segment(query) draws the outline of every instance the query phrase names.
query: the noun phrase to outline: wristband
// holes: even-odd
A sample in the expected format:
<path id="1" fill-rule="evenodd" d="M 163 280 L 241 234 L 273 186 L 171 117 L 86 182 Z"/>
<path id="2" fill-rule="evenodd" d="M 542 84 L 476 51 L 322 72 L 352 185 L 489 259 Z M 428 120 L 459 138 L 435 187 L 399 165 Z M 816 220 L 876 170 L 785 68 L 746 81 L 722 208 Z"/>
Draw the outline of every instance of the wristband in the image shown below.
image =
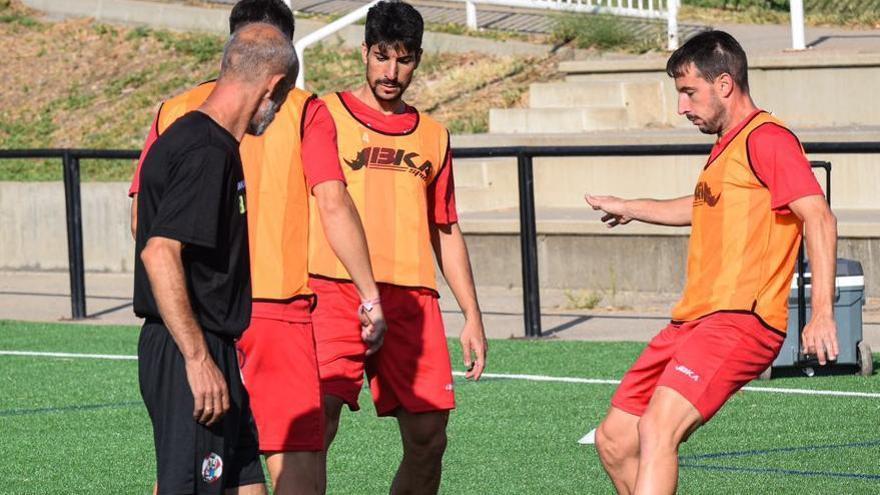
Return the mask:
<path id="1" fill-rule="evenodd" d="M 372 311 L 374 307 L 380 304 L 380 297 L 375 298 L 362 300 L 359 307 L 359 311 L 364 312 L 368 312 Z"/>

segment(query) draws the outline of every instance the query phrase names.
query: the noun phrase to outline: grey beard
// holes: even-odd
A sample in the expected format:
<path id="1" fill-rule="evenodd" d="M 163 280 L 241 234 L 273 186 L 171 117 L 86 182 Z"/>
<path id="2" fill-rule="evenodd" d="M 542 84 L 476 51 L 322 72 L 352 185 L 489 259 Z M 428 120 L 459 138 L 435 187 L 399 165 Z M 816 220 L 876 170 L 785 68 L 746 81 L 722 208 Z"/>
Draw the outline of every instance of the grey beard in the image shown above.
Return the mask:
<path id="1" fill-rule="evenodd" d="M 256 136 L 262 135 L 273 121 L 277 112 L 279 105 L 272 103 L 266 113 L 255 123 L 253 120 L 248 124 L 247 133 Z"/>

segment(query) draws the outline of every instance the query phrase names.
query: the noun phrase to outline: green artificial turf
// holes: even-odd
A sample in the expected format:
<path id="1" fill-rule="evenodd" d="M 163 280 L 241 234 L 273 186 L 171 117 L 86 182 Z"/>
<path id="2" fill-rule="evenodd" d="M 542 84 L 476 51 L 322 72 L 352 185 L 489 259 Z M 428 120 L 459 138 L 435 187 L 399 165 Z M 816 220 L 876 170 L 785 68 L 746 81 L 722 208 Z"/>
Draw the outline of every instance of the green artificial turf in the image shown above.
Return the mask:
<path id="1" fill-rule="evenodd" d="M 137 388 L 137 363 L 132 360 L 0 356 L 0 493 L 148 493 L 154 474 L 151 428 Z M 744 493 L 855 494 L 880 492 L 880 398 L 826 397 L 748 391 L 737 394 L 710 423 L 701 429 L 681 448 L 681 493 L 708 494 Z M 607 407 L 615 385 L 547 382 L 492 378 L 473 383 L 456 378 L 458 408 L 451 417 L 441 493 L 534 494 L 612 493 L 593 448 L 576 444 L 579 438 L 598 424 Z M 343 414 L 341 429 L 329 457 L 329 494 L 386 494 L 401 455 L 396 422 L 375 417 L 367 390 L 361 396 L 362 412 Z M 642 348 L 644 344 L 511 340 L 490 342 L 488 373 L 618 379 Z M 63 324 L 40 324 L 0 321 L 0 350 L 135 355 L 138 328 Z M 753 384 L 764 387 L 880 393 L 880 377 L 825 376 L 810 378 L 788 378 Z M 450 350 L 456 370 L 462 369 L 458 344 L 450 339 Z"/>

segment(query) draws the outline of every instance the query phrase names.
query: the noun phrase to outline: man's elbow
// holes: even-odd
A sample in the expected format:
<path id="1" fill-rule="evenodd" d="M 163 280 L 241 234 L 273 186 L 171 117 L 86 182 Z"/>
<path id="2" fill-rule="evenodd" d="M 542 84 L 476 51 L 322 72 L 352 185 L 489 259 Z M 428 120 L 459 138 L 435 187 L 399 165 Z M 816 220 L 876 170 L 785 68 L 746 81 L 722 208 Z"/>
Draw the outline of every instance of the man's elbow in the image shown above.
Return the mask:
<path id="1" fill-rule="evenodd" d="M 826 217 L 826 222 L 829 227 L 829 229 L 836 233 L 837 229 L 838 220 L 835 214 L 828 208 L 825 215 Z"/>
<path id="2" fill-rule="evenodd" d="M 314 192 L 316 203 L 319 213 L 322 218 L 337 216 L 346 212 L 349 208 L 351 201 L 346 189 L 341 183 L 337 184 L 329 184 L 325 187 L 317 186 Z"/>
<path id="3" fill-rule="evenodd" d="M 152 238 L 147 243 L 139 256 L 148 272 L 154 267 L 164 265 L 166 260 L 175 255 L 175 250 L 173 245 L 169 242 L 163 239 L 157 238 Z"/>
<path id="4" fill-rule="evenodd" d="M 148 269 L 156 264 L 161 257 L 161 247 L 156 244 L 152 242 L 148 242 L 140 254 L 140 258 L 146 268 Z"/>
<path id="5" fill-rule="evenodd" d="M 837 227 L 838 221 L 836 216 L 827 205 L 819 211 L 814 216 L 813 214 L 812 222 L 806 221 L 809 230 L 809 224 L 813 223 L 818 227 L 822 227 L 825 231 L 830 232 L 837 233 Z"/>
<path id="6" fill-rule="evenodd" d="M 137 225 L 137 210 L 138 206 L 137 201 L 137 193 L 132 196 L 130 211 L 130 227 L 131 233 L 133 238 L 136 239 Z"/>

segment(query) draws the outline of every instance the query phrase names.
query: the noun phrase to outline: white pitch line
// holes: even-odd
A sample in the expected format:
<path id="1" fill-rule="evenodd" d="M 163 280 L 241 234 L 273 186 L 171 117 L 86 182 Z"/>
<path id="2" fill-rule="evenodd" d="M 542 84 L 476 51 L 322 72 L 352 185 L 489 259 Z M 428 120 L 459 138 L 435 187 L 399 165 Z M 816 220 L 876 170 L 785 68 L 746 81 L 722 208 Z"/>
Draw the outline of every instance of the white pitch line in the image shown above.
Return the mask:
<path id="1" fill-rule="evenodd" d="M 107 360 L 137 360 L 137 356 L 123 355 L 93 354 L 64 353 L 56 352 L 15 351 L 12 350 L 0 350 L 0 355 L 24 356 L 43 357 L 68 358 L 104 359 Z"/>
<path id="2" fill-rule="evenodd" d="M 519 380 L 541 382 L 610 385 L 618 385 L 621 380 L 550 376 L 544 375 L 514 374 L 485 373 L 481 376 L 486 378 Z M 741 390 L 755 392 L 801 395 L 867 398 L 880 398 L 880 393 L 799 389 L 746 386 Z M 72 353 L 0 350 L 0 355 L 64 358 L 73 358 L 119 360 L 138 360 L 136 355 L 84 354 Z M 452 375 L 464 377 L 466 373 L 457 371 Z"/>
<path id="3" fill-rule="evenodd" d="M 482 377 L 488 378 L 509 379 L 532 381 L 566 383 L 591 384 L 616 385 L 620 383 L 620 380 L 606 379 L 595 379 L 571 377 L 562 377 L 538 375 L 516 374 L 483 373 Z M 452 375 L 459 376 L 465 376 L 465 373 L 456 371 Z"/>
<path id="4" fill-rule="evenodd" d="M 742 390 L 753 392 L 762 392 L 788 394 L 801 395 L 830 396 L 850 397 L 871 398 L 880 398 L 880 393 L 853 392 L 821 390 L 799 389 L 778 388 L 764 387 L 757 387 L 745 386 Z"/>
<path id="5" fill-rule="evenodd" d="M 826 396 L 872 398 L 880 398 L 880 393 L 819 390 L 763 387 L 756 387 L 746 386 L 741 390 L 752 392 L 774 393 L 800 395 Z M 621 380 L 580 378 L 572 377 L 558 377 L 542 375 L 510 374 L 506 374 L 484 373 L 482 376 L 486 378 L 509 379 L 544 382 L 591 384 L 598 384 L 617 385 Z M 465 372 L 452 372 L 456 376 L 465 376 Z"/>

